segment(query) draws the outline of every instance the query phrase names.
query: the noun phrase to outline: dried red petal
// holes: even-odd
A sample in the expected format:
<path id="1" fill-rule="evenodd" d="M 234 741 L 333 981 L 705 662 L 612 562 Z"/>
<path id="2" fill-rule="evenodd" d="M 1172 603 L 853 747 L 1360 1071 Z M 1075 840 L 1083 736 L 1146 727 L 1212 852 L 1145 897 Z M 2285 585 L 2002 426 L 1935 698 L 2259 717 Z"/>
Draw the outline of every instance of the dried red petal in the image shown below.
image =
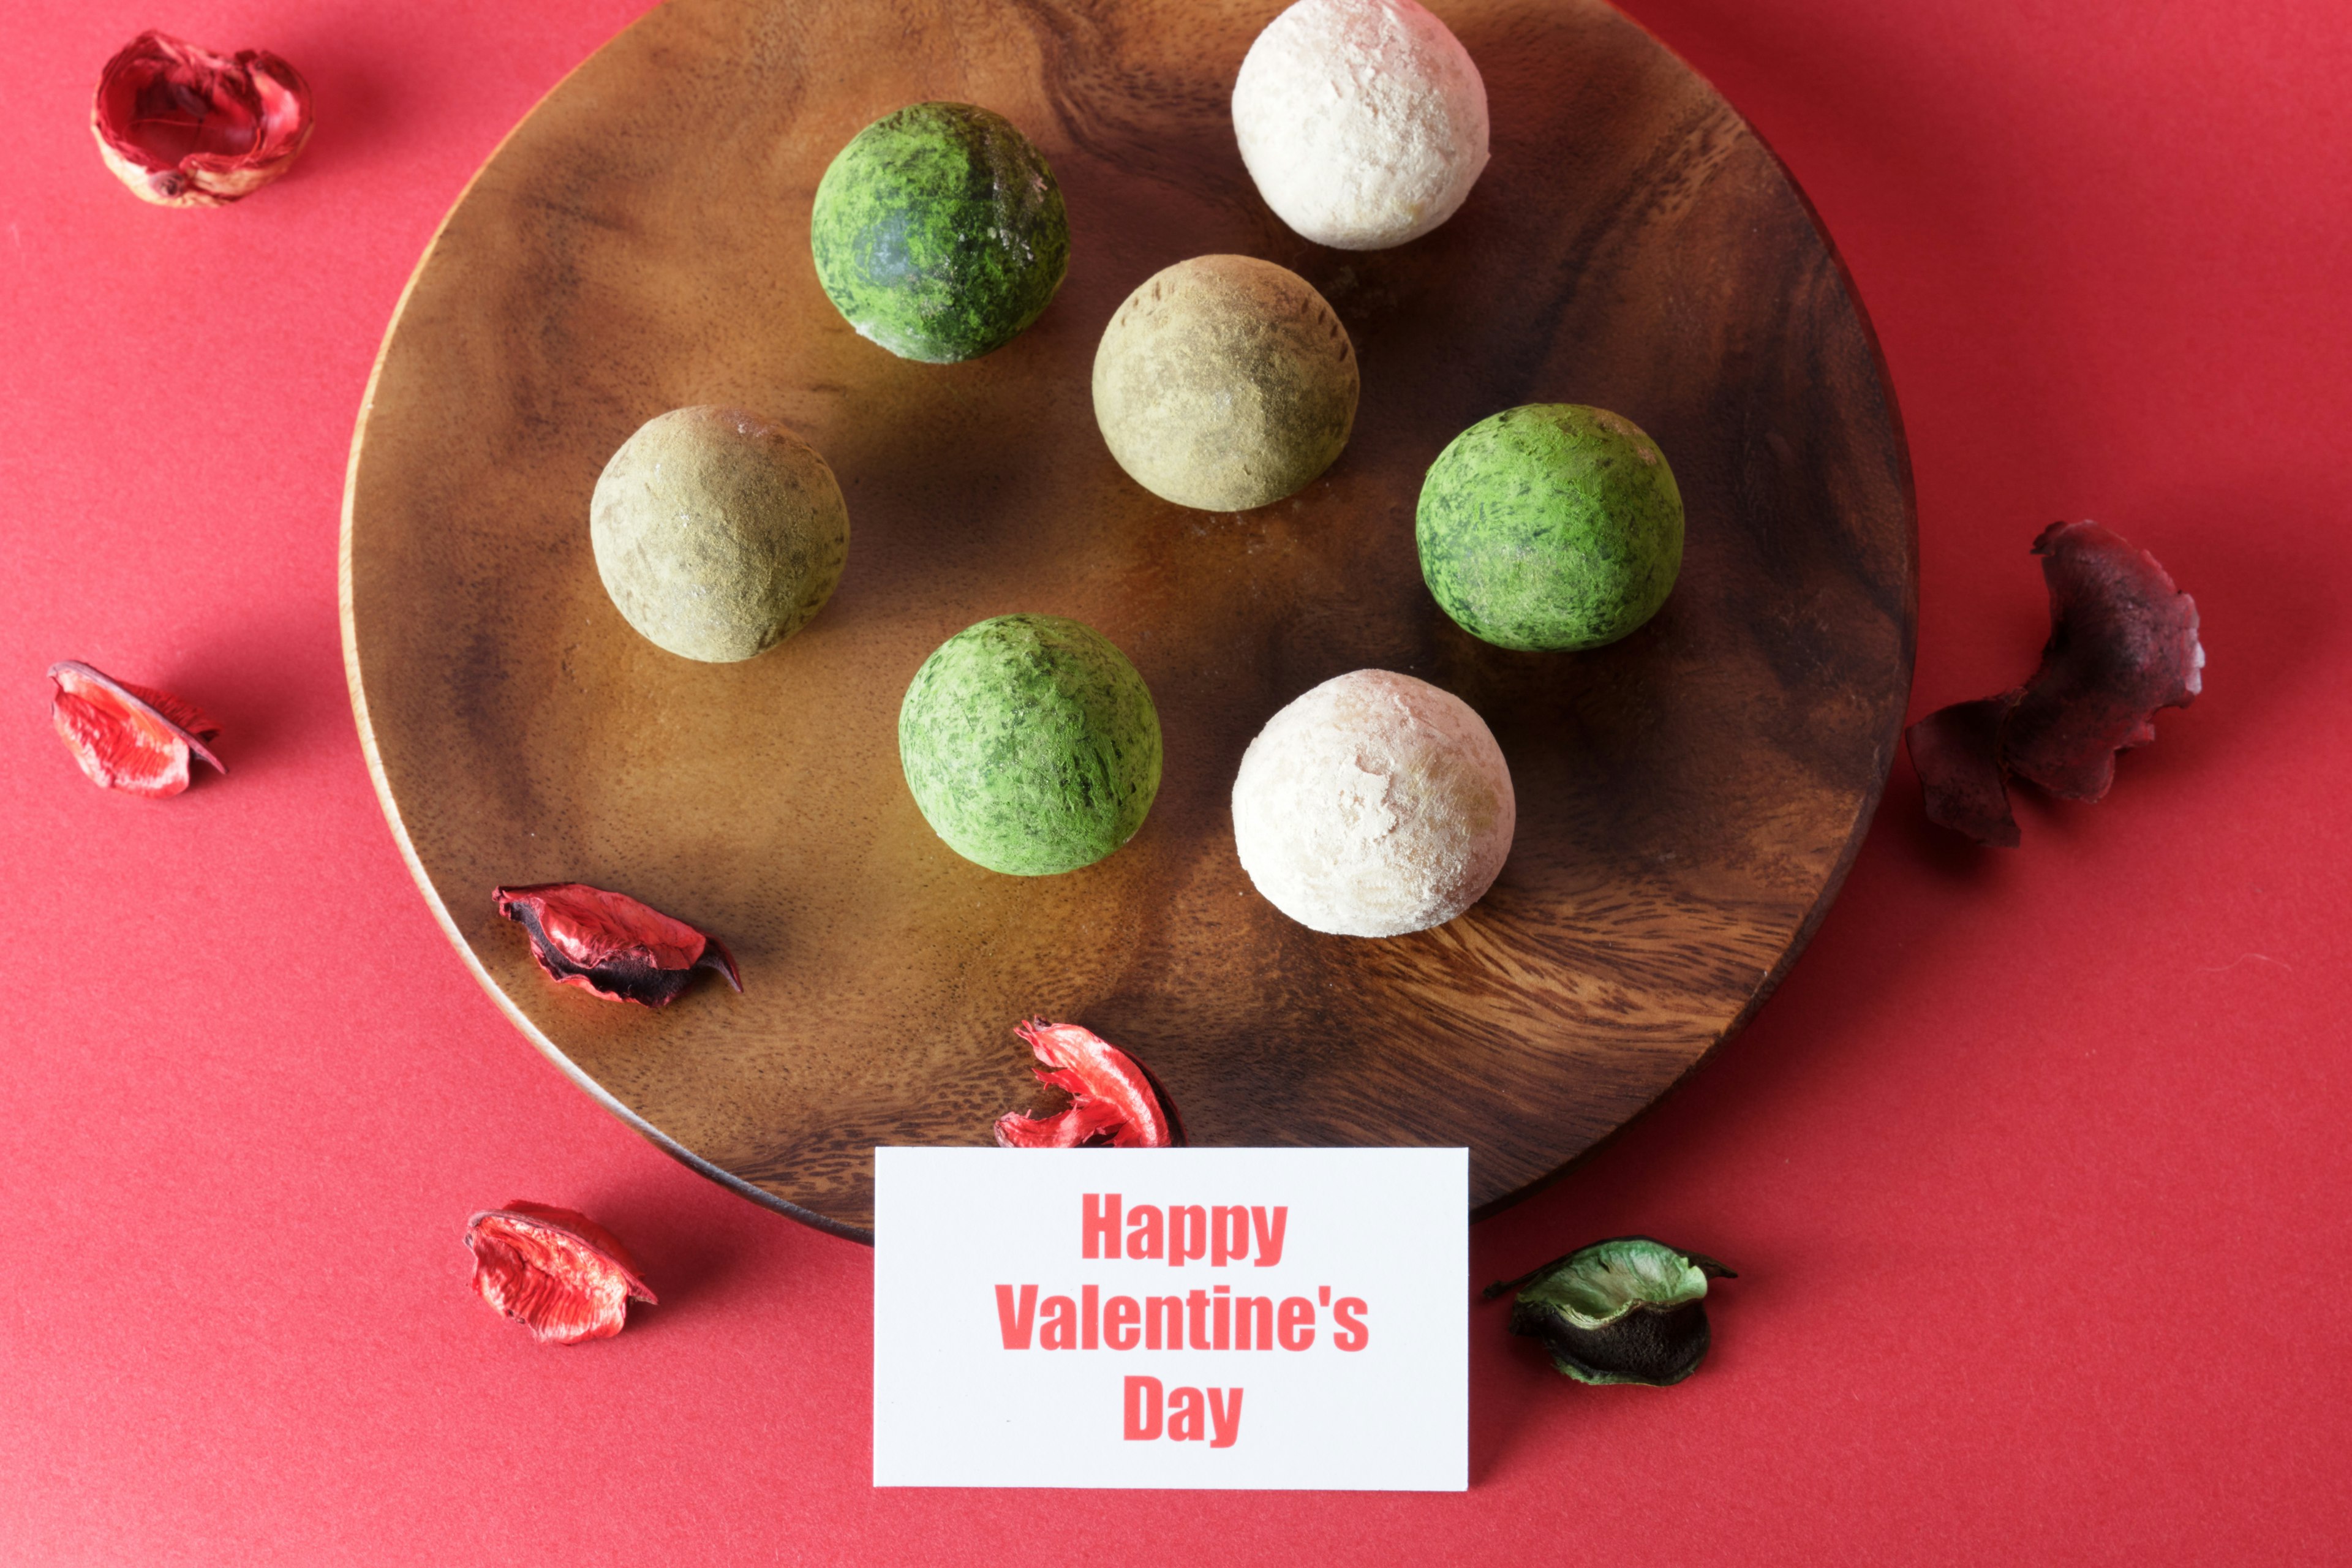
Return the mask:
<path id="1" fill-rule="evenodd" d="M 285 174 L 312 132 L 310 87 L 298 70 L 267 51 L 245 50 L 227 58 L 152 30 L 142 34 L 107 62 L 93 99 L 91 128 L 108 166 L 142 199 L 167 206 L 217 206 L 234 201 Z"/>
<path id="2" fill-rule="evenodd" d="M 576 1212 L 553 1206 L 513 1200 L 502 1209 L 476 1213 L 468 1221 L 465 1240 L 477 1259 L 472 1285 L 484 1300 L 506 1316 L 527 1326 L 541 1343 L 568 1343 L 614 1335 L 623 1328 L 628 1300 L 656 1302 L 625 1247 L 606 1230 Z"/>
<path id="3" fill-rule="evenodd" d="M 495 889 L 498 912 L 525 927 L 536 961 L 551 977 L 609 999 L 665 1006 L 683 992 L 696 969 L 719 971 L 738 994 L 742 988 L 736 963 L 722 942 L 625 894 L 575 883 Z"/>
<path id="4" fill-rule="evenodd" d="M 2112 786 L 2115 753 L 2152 742 L 2154 712 L 2164 707 L 2187 707 L 2200 689 L 2204 662 L 2196 606 L 2151 556 L 2095 522 L 2054 523 L 2034 540 L 2049 591 L 2053 628 L 2037 671 L 2022 689 L 1937 710 L 1911 727 L 1906 735 L 1931 820 L 1994 847 L 2015 847 L 2021 838 L 2009 805 L 2006 779 L 2021 776 L 2060 798 L 2096 802 Z"/>
<path id="5" fill-rule="evenodd" d="M 60 661 L 47 672 L 58 689 L 52 703 L 52 721 L 87 777 L 99 785 L 152 799 L 180 795 L 190 785 L 192 755 L 225 773 L 226 768 L 205 743 L 219 734 L 219 727 L 186 701 L 157 690 L 116 680 L 79 661 Z"/>
<path id="6" fill-rule="evenodd" d="M 1081 1026 L 1037 1020 L 1018 1025 L 1018 1032 L 1047 1069 L 1034 1072 L 1040 1081 L 1070 1094 L 1071 1105 L 1055 1115 L 1041 1118 L 1015 1111 L 1000 1118 L 994 1124 L 995 1141 L 1006 1148 L 1170 1147 L 1181 1142 L 1183 1135 L 1166 1097 L 1146 1069 L 1126 1053 Z"/>
<path id="7" fill-rule="evenodd" d="M 2021 693 L 2014 692 L 1946 707 L 1914 724 L 1906 733 L 1906 745 L 1924 788 L 1926 812 L 1930 820 L 1990 847 L 2015 847 L 2020 842 L 2020 832 L 2011 808 L 2000 752 L 2003 727 Z"/>
<path id="8" fill-rule="evenodd" d="M 2180 592 L 2155 558 L 2093 521 L 2054 524 L 2035 540 L 2050 595 L 2053 628 L 2038 669 L 2024 689 L 2002 734 L 2002 760 L 2007 769 L 2061 798 L 2096 802 L 2113 784 L 2115 752 L 2153 741 L 2153 714 L 2161 708 L 2188 706 L 2200 689 L 2204 658 L 2194 600 Z"/>

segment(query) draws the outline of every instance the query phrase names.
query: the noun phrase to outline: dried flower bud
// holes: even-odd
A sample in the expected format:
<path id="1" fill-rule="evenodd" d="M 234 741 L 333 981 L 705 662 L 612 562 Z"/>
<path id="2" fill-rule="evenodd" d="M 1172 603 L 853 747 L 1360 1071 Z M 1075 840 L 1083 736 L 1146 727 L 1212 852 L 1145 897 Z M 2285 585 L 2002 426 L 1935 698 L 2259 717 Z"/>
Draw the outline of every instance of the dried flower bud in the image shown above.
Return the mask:
<path id="1" fill-rule="evenodd" d="M 1710 1332 L 1703 1304 L 1709 1278 L 1735 1278 L 1731 1269 L 1703 1255 L 1677 1250 L 1645 1237 L 1598 1241 L 1517 1280 L 1493 1285 L 1485 1293 L 1488 1300 L 1517 1288 L 1509 1331 L 1542 1339 L 1558 1371 L 1577 1381 L 1596 1384 L 1633 1384 L 1667 1387 L 1696 1372 L 1709 1348 Z"/>
<path id="2" fill-rule="evenodd" d="M 629 1299 L 656 1303 L 626 1249 L 611 1233 L 573 1210 L 513 1200 L 502 1209 L 476 1213 L 468 1221 L 465 1241 L 476 1258 L 473 1287 L 494 1309 L 529 1328 L 541 1343 L 571 1343 L 619 1333 Z"/>
<path id="3" fill-rule="evenodd" d="M 152 798 L 173 797 L 189 787 L 192 755 L 226 773 L 225 767 L 205 743 L 219 734 L 219 727 L 190 704 L 170 694 L 115 680 L 85 663 L 62 660 L 47 672 L 58 689 L 52 703 L 53 723 L 87 777 L 99 785 Z"/>
<path id="4" fill-rule="evenodd" d="M 734 960 L 720 942 L 628 896 L 583 884 L 550 884 L 494 889 L 499 912 L 526 929 L 535 960 L 551 977 L 609 999 L 662 1007 L 681 994 L 698 968 L 719 972 L 738 994 L 743 989 Z"/>
<path id="5" fill-rule="evenodd" d="M 1040 1082 L 1067 1093 L 1071 1103 L 1056 1114 L 1040 1117 L 1015 1111 L 1000 1118 L 993 1126 L 995 1142 L 1003 1148 L 1169 1147 L 1182 1143 L 1182 1133 L 1171 1106 L 1150 1073 L 1128 1054 L 1081 1026 L 1036 1019 L 1016 1026 L 1045 1069 L 1034 1072 Z"/>
<path id="6" fill-rule="evenodd" d="M 215 206 L 233 202 L 283 175 L 307 143 L 312 130 L 310 89 L 299 71 L 276 55 L 252 49 L 224 57 L 152 30 L 142 34 L 108 61 L 94 96 L 90 125 L 107 165 L 142 199 L 169 207 Z"/>
<path id="7" fill-rule="evenodd" d="M 2053 524 L 2034 540 L 2033 552 L 2042 557 L 2053 628 L 2035 674 L 2024 686 L 1997 696 L 1941 709 L 1911 727 L 1905 738 L 1923 785 L 1929 819 L 1991 846 L 2014 847 L 2020 837 L 2008 803 L 2006 778 L 2021 776 L 2061 799 L 2097 801 L 2112 785 L 2116 753 L 2153 741 L 2153 714 L 2162 707 L 2187 707 L 2200 691 L 2204 662 L 2198 611 L 2152 556 L 2098 524 L 2087 521 Z"/>

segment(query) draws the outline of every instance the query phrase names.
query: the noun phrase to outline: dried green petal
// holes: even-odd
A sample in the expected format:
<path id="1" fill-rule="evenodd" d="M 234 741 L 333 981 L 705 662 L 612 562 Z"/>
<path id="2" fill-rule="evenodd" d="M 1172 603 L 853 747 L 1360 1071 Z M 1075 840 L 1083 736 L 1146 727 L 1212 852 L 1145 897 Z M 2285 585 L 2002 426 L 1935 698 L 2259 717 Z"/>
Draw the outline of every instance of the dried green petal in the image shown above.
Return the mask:
<path id="1" fill-rule="evenodd" d="M 1585 1247 L 1538 1271 L 1520 1287 L 1518 1301 L 1555 1307 L 1576 1327 L 1586 1329 L 1606 1328 L 1640 1306 L 1659 1311 L 1705 1298 L 1710 1275 L 1728 1276 L 1729 1270 L 1700 1255 L 1684 1253 L 1644 1237 L 1605 1240 Z"/>
<path id="2" fill-rule="evenodd" d="M 1698 1367 L 1711 1342 L 1703 1305 L 1709 1278 L 1735 1278 L 1727 1267 L 1701 1254 L 1684 1252 L 1646 1237 L 1633 1237 L 1597 1242 L 1544 1267 L 1524 1279 L 1489 1288 L 1488 1298 L 1517 1287 L 1509 1331 L 1544 1340 L 1557 1371 L 1583 1383 L 1664 1386 L 1680 1382 Z"/>

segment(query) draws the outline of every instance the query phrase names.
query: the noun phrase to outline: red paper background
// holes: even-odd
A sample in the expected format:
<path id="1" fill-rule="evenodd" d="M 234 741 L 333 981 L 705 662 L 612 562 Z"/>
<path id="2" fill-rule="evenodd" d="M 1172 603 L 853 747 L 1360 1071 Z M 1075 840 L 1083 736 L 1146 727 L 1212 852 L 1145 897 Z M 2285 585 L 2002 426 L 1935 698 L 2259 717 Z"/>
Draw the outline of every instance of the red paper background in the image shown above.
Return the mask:
<path id="1" fill-rule="evenodd" d="M 1554 1190 L 1474 1232 L 1480 1277 L 1514 1273 L 1588 1238 L 1641 1229 L 1732 1259 L 1708 1365 L 1673 1392 L 1570 1386 L 1486 1310 L 1475 1325 L 1473 1489 L 1462 1496 L 877 1493 L 866 1485 L 870 1255 L 730 1198 L 639 1142 L 531 1051 L 468 979 L 408 881 L 367 783 L 345 698 L 335 616 L 336 516 L 359 392 L 403 279 L 467 175 L 538 96 L 637 10 L 637 0 L 535 4 L 8 0 L 0 289 L 0 1560 L 59 1564 L 935 1560 L 1840 1562 L 2329 1560 L 2349 1530 L 2347 1055 L 2347 516 L 2352 359 L 2352 32 L 2336 0 L 1634 0 L 1632 8 L 1749 114 L 1798 173 L 1845 253 L 1885 342 L 1914 446 L 1925 568 L 1916 712 L 2007 685 L 2030 668 L 2044 626 L 2032 535 L 2052 518 L 2093 515 L 2155 551 L 2205 611 L 2208 687 L 2095 808 L 2024 804 L 2022 850 L 1979 853 L 1926 826 L 1906 763 L 1814 947 L 1750 1029 L 1659 1110 Z M 311 75 L 321 129 L 293 177 L 235 210 L 180 214 L 137 204 L 101 169 L 83 122 L 99 65 L 132 32 L 152 24 L 219 47 L 268 46 Z M 542 1351 L 468 1295 L 463 1217 L 514 1195 L 584 1207 L 630 1240 L 665 1300 L 613 1342 Z M 233 776 L 155 805 L 90 789 L 48 731 L 43 668 L 68 656 L 188 695 L 218 717 Z"/>

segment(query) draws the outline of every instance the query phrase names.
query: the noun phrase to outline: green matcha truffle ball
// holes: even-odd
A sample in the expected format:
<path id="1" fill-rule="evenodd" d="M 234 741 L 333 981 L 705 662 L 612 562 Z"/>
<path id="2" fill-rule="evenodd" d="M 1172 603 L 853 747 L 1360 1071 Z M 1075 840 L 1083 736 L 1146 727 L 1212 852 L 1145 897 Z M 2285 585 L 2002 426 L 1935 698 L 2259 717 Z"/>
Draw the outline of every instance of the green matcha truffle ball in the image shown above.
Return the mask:
<path id="1" fill-rule="evenodd" d="M 1447 447 L 1427 473 L 1417 508 L 1417 538 L 1424 578 L 1440 605 L 1461 626 L 1486 642 L 1518 650 L 1580 650 L 1613 642 L 1644 624 L 1664 603 L 1679 573 L 1684 534 L 1684 509 L 1672 471 L 1654 443 L 1630 421 L 1605 410 L 1577 405 L 1534 405 L 1511 409 L 1470 426 Z"/>
<path id="2" fill-rule="evenodd" d="M 906 107 L 866 126 L 835 156 L 818 186 L 812 215 L 811 243 L 817 273 L 826 293 L 856 331 L 902 357 L 929 363 L 961 362 L 986 354 L 1012 339 L 1042 314 L 1063 281 L 1070 246 L 1064 201 L 1045 158 L 1012 123 L 990 110 L 961 103 L 929 102 Z"/>
<path id="3" fill-rule="evenodd" d="M 1164 500 L 1191 508 L 1230 512 L 1268 505 L 1306 487 L 1335 460 L 1347 443 L 1359 400 L 1359 374 L 1348 333 L 1319 293 L 1300 277 L 1273 263 L 1240 256 L 1210 255 L 1178 263 L 1145 281 L 1122 305 L 1103 334 L 1093 367 L 1092 392 L 1098 426 L 1114 458 L 1131 478 Z"/>
<path id="4" fill-rule="evenodd" d="M 1107 638 L 1077 622 L 1046 616 L 1010 615 L 975 624 L 942 644 L 921 667 L 908 689 L 898 720 L 902 767 L 912 794 L 930 826 L 959 854 L 995 871 L 1043 876 L 1075 869 L 1106 857 L 1136 834 L 1161 780 L 1161 738 L 1152 697 L 1141 676 Z"/>
<path id="5" fill-rule="evenodd" d="M 591 537 L 599 574 L 614 605 L 635 630 L 668 652 L 709 663 L 753 658 L 798 630 L 824 605 L 844 572 L 849 528 L 845 501 L 832 470 L 814 448 L 782 426 L 739 409 L 694 405 L 648 420 L 614 454 L 596 482 L 591 506 Z"/>

